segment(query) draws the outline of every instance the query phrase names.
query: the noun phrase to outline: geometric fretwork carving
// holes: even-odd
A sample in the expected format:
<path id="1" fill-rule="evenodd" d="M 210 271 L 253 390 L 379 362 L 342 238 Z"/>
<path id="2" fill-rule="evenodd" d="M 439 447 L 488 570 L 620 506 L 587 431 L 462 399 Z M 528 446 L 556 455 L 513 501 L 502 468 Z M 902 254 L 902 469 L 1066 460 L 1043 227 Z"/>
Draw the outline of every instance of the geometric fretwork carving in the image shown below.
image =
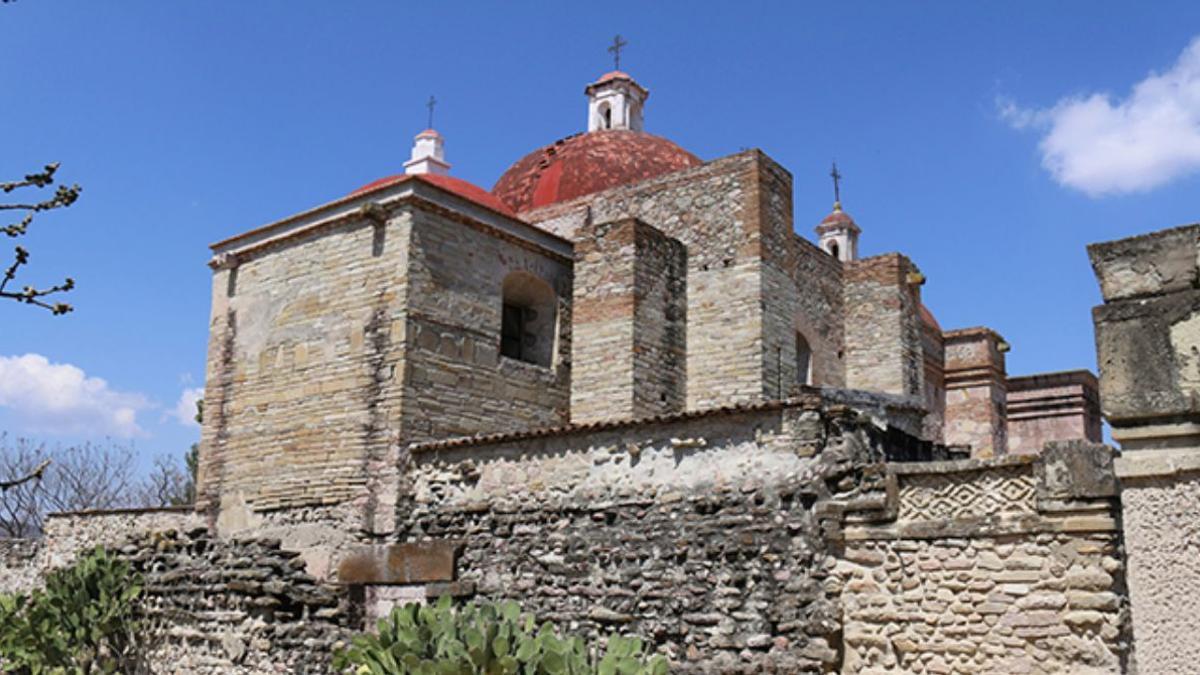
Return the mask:
<path id="1" fill-rule="evenodd" d="M 1030 466 L 1016 466 L 933 475 L 900 475 L 898 519 L 913 521 L 940 520 L 993 515 L 1003 513 L 1036 513 L 1036 493 L 1035 480 Z"/>

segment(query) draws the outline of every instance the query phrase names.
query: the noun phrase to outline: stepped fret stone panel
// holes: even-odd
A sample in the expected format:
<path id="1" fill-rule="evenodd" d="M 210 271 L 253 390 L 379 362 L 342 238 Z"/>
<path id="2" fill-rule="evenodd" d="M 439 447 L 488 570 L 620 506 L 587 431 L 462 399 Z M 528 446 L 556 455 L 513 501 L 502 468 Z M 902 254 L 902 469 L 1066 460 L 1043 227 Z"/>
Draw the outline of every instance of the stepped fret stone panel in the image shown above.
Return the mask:
<path id="1" fill-rule="evenodd" d="M 901 483 L 900 494 L 899 519 L 924 521 L 989 516 L 1004 513 L 1036 513 L 1036 492 L 1034 476 L 1028 467 L 1011 467 L 1003 470 L 982 473 L 968 481 L 953 475 L 930 475 L 905 477 Z"/>

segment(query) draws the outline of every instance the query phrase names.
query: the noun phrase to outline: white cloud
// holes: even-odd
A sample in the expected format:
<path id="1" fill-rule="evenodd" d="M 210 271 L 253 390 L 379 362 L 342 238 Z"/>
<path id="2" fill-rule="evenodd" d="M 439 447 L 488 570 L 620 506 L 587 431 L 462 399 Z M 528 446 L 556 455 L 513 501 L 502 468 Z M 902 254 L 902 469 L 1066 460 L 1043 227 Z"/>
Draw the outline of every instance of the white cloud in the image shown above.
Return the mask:
<path id="1" fill-rule="evenodd" d="M 1169 70 L 1160 74 L 1152 73 L 1136 84 L 1125 99 L 1117 99 L 1106 93 L 1067 97 L 1048 109 L 1025 109 L 1005 99 L 997 101 L 1001 117 L 1016 129 L 1037 129 L 1043 133 L 1039 146 L 1043 165 L 1060 184 L 1079 190 L 1093 197 L 1147 191 L 1200 169 L 1200 38 L 1195 38 Z"/>
<path id="2" fill-rule="evenodd" d="M 136 420 L 138 412 L 151 406 L 141 394 L 119 392 L 111 389 L 104 379 L 87 376 L 83 370 L 70 364 L 55 364 L 39 354 L 27 354 L 22 356 L 0 357 L 0 406 L 10 409 L 23 430 L 44 433 L 107 435 L 125 438 L 144 435 Z"/>
<path id="3" fill-rule="evenodd" d="M 197 411 L 196 402 L 203 398 L 204 390 L 203 386 L 194 388 L 187 388 L 183 390 L 174 408 L 168 414 L 184 426 L 198 429 L 200 425 L 195 420 L 195 416 Z"/>

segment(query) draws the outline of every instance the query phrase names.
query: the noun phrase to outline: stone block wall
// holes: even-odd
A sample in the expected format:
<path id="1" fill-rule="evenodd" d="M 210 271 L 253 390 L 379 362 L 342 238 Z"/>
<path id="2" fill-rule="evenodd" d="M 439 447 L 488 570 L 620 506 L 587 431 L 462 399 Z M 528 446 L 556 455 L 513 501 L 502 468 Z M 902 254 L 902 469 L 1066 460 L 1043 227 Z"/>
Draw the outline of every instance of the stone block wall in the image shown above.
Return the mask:
<path id="1" fill-rule="evenodd" d="M 610 419 L 641 417 L 683 410 L 686 396 L 686 251 L 681 243 L 634 219 L 592 225 L 578 232 L 574 277 L 571 420 L 576 423 Z"/>
<path id="2" fill-rule="evenodd" d="M 329 226 L 219 260 L 215 269 L 197 505 L 215 517 L 218 511 L 232 519 L 224 526 L 238 528 L 245 512 L 340 501 L 365 493 L 371 458 L 387 452 L 388 440 L 379 428 L 381 419 L 398 418 L 406 336 L 407 259 L 413 211 L 403 208 L 380 222 L 351 212 Z"/>
<path id="3" fill-rule="evenodd" d="M 1200 268 L 1197 264 L 1197 253 L 1200 249 L 1200 223 L 1088 247 L 1089 255 L 1105 301 L 1093 310 L 1103 412 L 1112 428 L 1113 437 L 1126 449 L 1200 448 L 1200 321 Z"/>
<path id="4" fill-rule="evenodd" d="M 404 443 L 478 433 L 499 432 L 556 425 L 567 422 L 571 376 L 571 325 L 572 261 L 533 247 L 523 246 L 453 218 L 451 214 L 425 210 L 414 213 L 407 273 L 408 299 L 406 306 L 408 332 L 402 411 L 399 426 L 394 417 L 380 422 L 399 429 L 393 440 Z M 512 274 L 526 275 L 527 282 L 544 284 L 553 295 L 543 333 L 536 338 L 552 344 L 547 364 L 529 363 L 499 355 L 504 281 Z"/>
<path id="5" fill-rule="evenodd" d="M 945 363 L 945 342 L 942 330 L 930 312 L 923 305 L 921 309 L 922 321 L 922 349 L 924 360 L 924 402 L 927 412 L 921 437 L 939 444 L 945 441 L 944 433 L 946 398 Z"/>
<path id="6" fill-rule="evenodd" d="M 1006 389 L 1007 450 L 1013 454 L 1033 454 L 1041 451 L 1046 442 L 1078 439 L 1099 442 L 1103 439 L 1097 379 L 1090 371 L 1080 370 L 1058 373 L 1049 373 L 1007 378 Z"/>
<path id="7" fill-rule="evenodd" d="M 571 245 L 520 222 L 477 212 L 426 183 L 397 187 L 379 203 L 348 198 L 217 245 L 198 504 L 224 532 L 250 528 L 256 513 L 355 502 L 361 507 L 360 527 L 389 529 L 390 522 L 374 523 L 380 502 L 394 499 L 396 449 L 401 442 L 493 430 L 552 425 L 567 421 L 569 388 Z M 549 330 L 544 339 L 552 358 L 546 366 L 518 362 L 499 356 L 502 286 L 513 272 L 539 279 L 551 289 Z"/>
<path id="8" fill-rule="evenodd" d="M 969 446 L 973 457 L 982 458 L 1004 455 L 1007 451 L 1005 351 L 1009 348 L 998 334 L 988 328 L 970 328 L 950 331 L 943 333 L 945 358 L 944 373 L 945 383 L 944 440 L 947 444 Z"/>
<path id="9" fill-rule="evenodd" d="M 762 204 L 758 187 L 764 164 L 773 163 L 759 151 L 748 151 L 663 176 L 522 213 L 522 217 L 557 234 L 577 238 L 588 223 L 602 223 L 634 218 L 683 243 L 687 254 L 687 393 L 686 410 L 696 410 L 761 399 L 768 380 L 764 374 L 763 280 L 761 244 Z"/>
<path id="10" fill-rule="evenodd" d="M 845 307 L 845 367 L 847 387 L 905 396 L 923 397 L 924 360 L 919 288 L 922 279 L 916 267 L 903 255 L 893 253 L 844 263 Z"/>
<path id="11" fill-rule="evenodd" d="M 1200 374 L 1200 263 L 1200 225 L 1191 225 L 1089 246 L 1088 251 L 1105 303 L 1093 309 L 1102 410 L 1124 452 L 1115 465 L 1122 485 L 1122 509 L 1138 673 L 1194 672 L 1200 653 L 1200 603 L 1195 602 L 1200 584 L 1200 569 L 1195 552 L 1200 549 L 1200 529 L 1197 525 L 1196 506 L 1200 493 Z"/>
<path id="12" fill-rule="evenodd" d="M 895 481 L 882 508 L 847 513 L 841 535 L 844 544 L 835 576 L 842 585 L 844 673 L 1125 673 L 1131 652 L 1121 539 L 1117 524 L 1110 451 L 1102 445 L 1061 448 L 1046 464 L 1022 458 L 888 466 Z"/>
<path id="13" fill-rule="evenodd" d="M 411 447 L 411 482 L 398 511 L 397 543 L 460 545 L 454 589 L 491 599 L 514 598 L 543 618 L 596 635 L 615 630 L 646 636 L 675 662 L 675 672 L 837 672 L 839 613 L 835 589 L 827 584 L 835 561 L 828 555 L 815 503 L 853 484 L 856 468 L 883 457 L 883 431 L 851 411 L 810 397 L 801 401 L 674 416 L 652 422 L 571 427 L 553 432 L 450 441 Z"/>

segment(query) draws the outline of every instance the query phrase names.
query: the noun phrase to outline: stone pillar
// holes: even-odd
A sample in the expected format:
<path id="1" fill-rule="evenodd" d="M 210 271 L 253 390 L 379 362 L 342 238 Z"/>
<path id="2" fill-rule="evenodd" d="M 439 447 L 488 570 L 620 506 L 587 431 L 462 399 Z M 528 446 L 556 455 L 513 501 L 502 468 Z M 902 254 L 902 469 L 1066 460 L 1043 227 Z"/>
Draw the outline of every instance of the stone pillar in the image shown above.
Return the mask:
<path id="1" fill-rule="evenodd" d="M 1102 429 L 1097 378 L 1087 369 L 1054 373 L 1045 373 L 1009 378 L 1007 382 L 1007 422 L 1008 452 L 1012 454 L 1039 454 L 1048 441 L 1084 440 L 1099 444 L 1102 440 Z"/>
<path id="2" fill-rule="evenodd" d="M 1200 547 L 1200 393 L 1200 295 L 1197 256 L 1200 251 L 1200 225 L 1193 225 L 1090 246 L 1088 251 L 1105 303 L 1093 309 L 1100 376 L 1101 408 L 1124 452 L 1114 463 L 1121 485 L 1125 548 L 1137 668 L 1140 673 L 1194 673 L 1200 658 L 1200 567 L 1196 552 Z"/>
<path id="3" fill-rule="evenodd" d="M 924 389 L 924 356 L 920 310 L 920 286 L 925 279 L 913 263 L 903 255 L 892 253 L 844 263 L 845 352 L 846 387 L 905 396 L 920 397 Z"/>
<path id="4" fill-rule="evenodd" d="M 681 242 L 634 218 L 588 225 L 581 229 L 577 240 L 573 297 L 571 421 L 577 423 L 640 417 L 683 411 L 686 400 L 686 249 Z"/>
<path id="5" fill-rule="evenodd" d="M 985 458 L 1007 454 L 1006 417 L 1006 376 L 1005 355 L 1009 347 L 1000 335 L 988 328 L 977 327 L 944 332 L 944 376 L 946 392 L 944 438 L 946 445 L 970 445 L 972 458 Z"/>

